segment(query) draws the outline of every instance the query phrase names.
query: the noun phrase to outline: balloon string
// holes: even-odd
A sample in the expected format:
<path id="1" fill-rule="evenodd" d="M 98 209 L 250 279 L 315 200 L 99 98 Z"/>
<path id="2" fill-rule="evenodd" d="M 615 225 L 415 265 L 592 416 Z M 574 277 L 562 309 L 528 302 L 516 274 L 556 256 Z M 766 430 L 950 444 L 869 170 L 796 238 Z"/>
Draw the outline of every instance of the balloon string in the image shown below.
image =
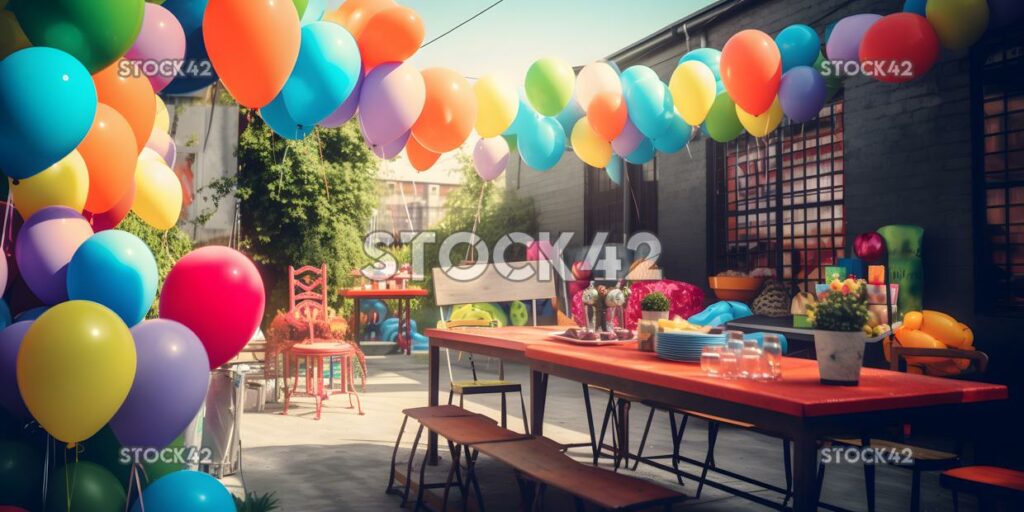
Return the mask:
<path id="1" fill-rule="evenodd" d="M 330 194 L 327 170 L 324 159 L 323 155 L 322 146 L 322 142 L 319 133 L 319 127 L 314 127 L 314 133 L 317 139 L 317 145 L 321 167 L 323 170 L 323 176 L 325 189 L 325 193 L 329 202 L 331 198 Z"/>
<path id="2" fill-rule="evenodd" d="M 408 203 L 404 191 L 404 182 L 400 180 L 396 180 L 397 182 L 406 216 L 411 231 L 415 231 L 415 227 L 412 221 Z M 383 164 L 386 175 L 390 175 L 389 170 L 389 164 L 388 160 L 382 157 L 378 157 Z"/>
<path id="3" fill-rule="evenodd" d="M 4 251 L 6 247 L 7 233 L 10 220 L 13 214 L 13 190 L 9 190 L 3 218 L 3 230 L 1 235 L 0 233 L 0 252 Z"/>
<path id="4" fill-rule="evenodd" d="M 470 262 L 470 254 L 474 260 L 476 255 L 475 252 L 476 232 L 481 215 L 483 200 L 485 193 L 487 182 L 483 181 L 481 185 L 481 188 L 471 233 L 470 244 L 467 250 L 466 256 L 466 260 Z"/>
<path id="5" fill-rule="evenodd" d="M 52 437 L 47 433 L 46 435 L 44 451 L 44 457 L 42 485 L 42 504 L 45 510 L 47 491 L 48 491 L 50 459 L 52 455 Z"/>
<path id="6" fill-rule="evenodd" d="M 140 463 L 136 462 L 132 464 L 127 491 L 127 497 L 125 505 L 125 512 L 129 511 L 130 500 L 132 493 L 133 487 L 137 490 L 138 496 L 138 501 L 140 512 L 145 512 L 145 508 L 143 499 L 142 486 L 141 480 L 139 474 L 140 471 L 144 471 Z"/>

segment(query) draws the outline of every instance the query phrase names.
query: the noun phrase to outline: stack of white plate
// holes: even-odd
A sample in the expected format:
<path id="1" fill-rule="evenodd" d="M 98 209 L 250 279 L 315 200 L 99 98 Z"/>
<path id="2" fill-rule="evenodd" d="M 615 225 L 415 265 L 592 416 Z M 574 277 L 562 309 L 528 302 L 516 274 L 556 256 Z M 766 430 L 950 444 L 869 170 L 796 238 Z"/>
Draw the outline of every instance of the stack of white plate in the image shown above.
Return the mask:
<path id="1" fill-rule="evenodd" d="M 656 333 L 656 354 L 663 359 L 684 362 L 699 362 L 702 350 L 705 346 L 718 344 L 723 346 L 726 342 L 726 334 L 707 334 L 696 332 L 675 332 L 671 333 Z"/>

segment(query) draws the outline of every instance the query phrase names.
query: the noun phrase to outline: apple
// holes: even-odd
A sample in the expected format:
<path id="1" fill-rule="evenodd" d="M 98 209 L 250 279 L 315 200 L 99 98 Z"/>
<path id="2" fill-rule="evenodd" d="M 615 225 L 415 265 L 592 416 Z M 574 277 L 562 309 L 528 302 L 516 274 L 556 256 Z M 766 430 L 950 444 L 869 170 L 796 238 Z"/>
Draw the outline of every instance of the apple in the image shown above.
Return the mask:
<path id="1" fill-rule="evenodd" d="M 875 263 L 880 261 L 884 258 L 885 248 L 885 242 L 882 236 L 876 232 L 870 232 L 857 235 L 854 242 L 854 248 L 856 255 L 867 263 Z"/>

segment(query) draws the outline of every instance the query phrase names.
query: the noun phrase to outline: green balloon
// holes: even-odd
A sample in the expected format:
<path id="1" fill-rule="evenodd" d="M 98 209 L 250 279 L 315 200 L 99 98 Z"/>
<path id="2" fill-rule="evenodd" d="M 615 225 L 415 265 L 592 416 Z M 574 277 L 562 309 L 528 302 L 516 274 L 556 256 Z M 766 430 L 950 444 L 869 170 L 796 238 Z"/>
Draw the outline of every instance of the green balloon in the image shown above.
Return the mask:
<path id="1" fill-rule="evenodd" d="M 124 55 L 131 47 L 141 30 L 145 2 L 141 0 L 115 0 L 93 1 L 71 0 L 12 0 L 9 9 L 13 11 L 25 34 L 34 45 L 52 47 L 65 51 L 78 59 L 92 73 L 102 70 Z"/>
<path id="2" fill-rule="evenodd" d="M 535 61 L 528 70 L 525 81 L 525 91 L 530 104 L 543 116 L 554 116 L 558 114 L 567 106 L 573 95 L 575 74 L 571 66 L 560 59 L 549 57 Z"/>
<path id="3" fill-rule="evenodd" d="M 831 100 L 839 91 L 842 87 L 842 78 L 833 65 L 826 73 L 825 66 L 825 59 L 823 54 L 819 52 L 818 57 L 813 66 L 817 70 L 821 73 L 825 81 L 827 92 L 826 100 Z"/>
<path id="4" fill-rule="evenodd" d="M 122 451 L 122 446 L 110 427 L 106 426 L 93 436 L 80 444 L 81 448 L 80 459 L 94 463 L 104 468 L 114 475 L 118 482 L 127 483 L 130 477 L 131 467 L 131 462 L 136 456 L 132 453 Z M 147 453 L 141 454 L 143 474 L 139 475 L 143 488 L 157 479 L 171 472 L 185 469 L 184 464 L 180 463 L 171 463 L 160 460 L 153 462 L 145 462 Z M 172 450 L 184 447 L 183 437 L 179 436 L 161 455 L 172 456 Z M 183 457 L 187 455 L 183 451 L 179 451 Z M 128 461 L 124 460 L 127 455 Z"/>
<path id="5" fill-rule="evenodd" d="M 517 139 L 518 141 L 517 135 L 513 134 L 501 135 L 506 141 L 509 147 L 510 153 L 516 153 L 518 150 Z"/>
<path id="6" fill-rule="evenodd" d="M 38 506 L 42 491 L 43 463 L 44 455 L 41 450 L 34 449 L 30 444 L 23 442 L 0 442 L 0 504 L 14 505 L 35 511 Z"/>
<path id="7" fill-rule="evenodd" d="M 308 0 L 292 0 L 295 6 L 298 13 L 300 20 L 305 12 L 308 6 Z"/>
<path id="8" fill-rule="evenodd" d="M 79 461 L 57 468 L 50 476 L 46 502 L 46 512 L 115 512 L 124 510 L 127 497 L 125 488 L 110 471 L 94 463 L 86 461 Z M 68 485 L 71 489 L 69 498 Z"/>
<path id="9" fill-rule="evenodd" d="M 726 91 L 718 94 L 706 119 L 705 124 L 707 131 L 711 138 L 718 142 L 728 142 L 736 138 L 745 131 L 737 116 L 735 103 Z"/>

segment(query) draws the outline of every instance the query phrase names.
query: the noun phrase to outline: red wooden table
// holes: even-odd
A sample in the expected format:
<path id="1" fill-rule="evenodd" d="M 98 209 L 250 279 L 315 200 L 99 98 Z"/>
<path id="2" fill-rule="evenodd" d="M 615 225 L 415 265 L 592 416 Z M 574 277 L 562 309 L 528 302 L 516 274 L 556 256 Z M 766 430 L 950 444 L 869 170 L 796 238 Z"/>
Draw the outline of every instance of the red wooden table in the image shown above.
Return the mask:
<path id="1" fill-rule="evenodd" d="M 360 341 L 360 300 L 394 300 L 397 305 L 396 313 L 399 323 L 398 335 L 396 342 L 402 352 L 411 353 L 412 336 L 411 331 L 411 310 L 410 303 L 412 299 L 427 296 L 429 292 L 425 289 L 416 288 L 396 289 L 374 289 L 353 288 L 349 289 L 343 289 L 339 292 L 341 296 L 353 300 L 353 316 L 352 327 L 353 339 L 358 345 Z"/>
<path id="2" fill-rule="evenodd" d="M 510 327 L 489 329 L 428 329 L 425 334 L 430 337 L 429 382 L 429 405 L 438 405 L 440 359 L 438 350 L 442 347 L 497 357 L 531 366 L 531 429 L 534 434 L 542 436 L 547 380 L 551 375 L 620 391 L 672 406 L 753 424 L 765 431 L 792 440 L 794 448 L 794 509 L 804 511 L 816 510 L 817 440 L 833 436 L 858 435 L 878 428 L 910 421 L 949 421 L 954 418 L 976 419 L 989 403 L 1007 398 L 1006 386 L 928 377 L 867 368 L 862 371 L 861 384 L 855 387 L 821 386 L 815 361 L 787 358 L 783 362 L 783 381 L 767 383 L 706 377 L 697 365 L 659 360 L 654 354 L 637 351 L 634 346 L 583 347 L 546 339 L 560 327 Z M 430 440 L 430 457 L 436 461 L 436 438 Z"/>

